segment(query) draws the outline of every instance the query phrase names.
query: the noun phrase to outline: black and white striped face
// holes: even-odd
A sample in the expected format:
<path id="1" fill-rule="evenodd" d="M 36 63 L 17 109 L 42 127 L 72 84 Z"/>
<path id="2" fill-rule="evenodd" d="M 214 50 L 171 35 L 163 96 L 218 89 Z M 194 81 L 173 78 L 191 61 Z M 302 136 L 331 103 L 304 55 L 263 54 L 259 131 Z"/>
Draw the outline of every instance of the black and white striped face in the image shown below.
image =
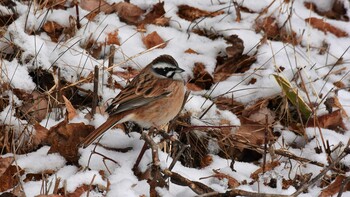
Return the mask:
<path id="1" fill-rule="evenodd" d="M 180 74 L 178 73 L 184 72 L 184 70 L 178 67 L 178 65 L 175 59 L 168 55 L 162 55 L 157 58 L 151 63 L 152 65 L 152 69 L 156 75 L 157 74 L 159 76 L 172 79 L 178 80 L 182 80 L 182 78 Z"/>

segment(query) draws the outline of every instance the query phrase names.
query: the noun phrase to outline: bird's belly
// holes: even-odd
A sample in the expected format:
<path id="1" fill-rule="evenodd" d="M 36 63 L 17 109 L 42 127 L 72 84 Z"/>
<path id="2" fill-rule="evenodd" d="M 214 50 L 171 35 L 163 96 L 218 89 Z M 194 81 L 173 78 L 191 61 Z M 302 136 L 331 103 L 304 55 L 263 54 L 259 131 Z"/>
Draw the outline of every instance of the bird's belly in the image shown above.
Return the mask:
<path id="1" fill-rule="evenodd" d="M 148 128 L 152 126 L 159 127 L 160 127 L 166 124 L 170 121 L 180 112 L 184 98 L 184 88 L 176 88 L 172 93 L 165 98 L 160 99 L 154 103 L 139 108 L 138 112 L 131 120 L 135 122 L 144 128 Z"/>

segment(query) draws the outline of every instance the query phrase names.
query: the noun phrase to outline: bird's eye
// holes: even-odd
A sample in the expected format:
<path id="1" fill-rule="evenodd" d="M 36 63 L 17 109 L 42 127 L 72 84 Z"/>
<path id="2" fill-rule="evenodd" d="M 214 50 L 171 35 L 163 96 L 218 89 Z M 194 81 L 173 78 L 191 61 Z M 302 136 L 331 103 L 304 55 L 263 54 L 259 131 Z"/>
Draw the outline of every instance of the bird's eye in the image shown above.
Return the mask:
<path id="1" fill-rule="evenodd" d="M 176 68 L 168 67 L 155 67 L 154 69 L 155 73 L 156 73 L 163 76 L 168 78 L 172 78 L 175 72 L 174 73 L 175 69 Z"/>

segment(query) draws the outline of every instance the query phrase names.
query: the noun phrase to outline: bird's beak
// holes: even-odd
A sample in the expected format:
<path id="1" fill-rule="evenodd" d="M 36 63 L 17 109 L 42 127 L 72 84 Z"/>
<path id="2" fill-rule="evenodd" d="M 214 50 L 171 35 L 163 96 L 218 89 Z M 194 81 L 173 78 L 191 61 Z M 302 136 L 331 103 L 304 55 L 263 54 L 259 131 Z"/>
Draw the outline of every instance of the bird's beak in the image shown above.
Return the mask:
<path id="1" fill-rule="evenodd" d="M 181 73 L 185 71 L 185 70 L 178 67 L 175 71 L 177 73 Z"/>

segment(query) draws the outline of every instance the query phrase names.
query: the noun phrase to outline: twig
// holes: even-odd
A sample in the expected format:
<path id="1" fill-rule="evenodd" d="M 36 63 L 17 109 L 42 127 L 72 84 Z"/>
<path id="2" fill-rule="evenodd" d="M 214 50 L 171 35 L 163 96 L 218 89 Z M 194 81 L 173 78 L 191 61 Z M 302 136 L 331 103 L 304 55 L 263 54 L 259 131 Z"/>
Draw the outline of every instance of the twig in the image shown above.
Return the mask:
<path id="1" fill-rule="evenodd" d="M 184 177 L 177 173 L 173 172 L 172 173 L 169 169 L 165 169 L 161 171 L 167 176 L 171 178 L 171 182 L 178 185 L 187 186 L 193 191 L 197 194 L 201 195 L 206 193 L 213 192 L 215 191 L 211 188 L 200 182 L 192 181 Z"/>
<path id="2" fill-rule="evenodd" d="M 150 189 L 150 195 L 151 197 L 155 197 L 158 196 L 156 189 L 156 187 L 164 187 L 165 183 L 160 171 L 160 162 L 158 152 L 158 146 L 150 136 L 146 132 L 142 132 L 142 137 L 145 141 L 150 147 L 152 152 L 152 157 L 151 176 L 149 181 Z"/>
<path id="3" fill-rule="evenodd" d="M 137 158 L 133 167 L 133 169 L 134 173 L 136 169 L 137 171 L 137 169 L 142 158 L 144 154 L 147 149 L 147 147 L 148 147 L 146 142 L 145 142 Z"/>
<path id="4" fill-rule="evenodd" d="M 186 149 L 190 147 L 190 145 L 183 145 L 178 153 L 175 157 L 172 162 L 169 166 L 168 169 L 171 170 L 172 170 L 178 160 L 182 154 Z"/>
<path id="5" fill-rule="evenodd" d="M 110 48 L 109 58 L 107 59 L 109 59 L 108 64 L 108 68 L 112 67 L 114 63 L 114 61 L 115 47 L 113 44 Z M 112 74 L 113 76 L 113 70 L 111 70 L 113 69 L 109 70 L 110 76 L 109 74 L 108 80 L 107 82 L 110 88 L 114 89 Z"/>
<path id="6" fill-rule="evenodd" d="M 98 101 L 98 87 L 99 71 L 97 64 L 94 69 L 94 78 L 93 82 L 94 82 L 93 90 L 93 94 L 92 105 L 91 114 L 93 117 L 96 112 L 96 109 Z"/>
<path id="7" fill-rule="evenodd" d="M 74 2 L 76 10 L 76 21 L 77 29 L 80 29 L 81 28 L 80 19 L 79 12 L 79 8 L 77 0 L 74 0 Z"/>
<path id="8" fill-rule="evenodd" d="M 349 140 L 346 147 L 345 147 L 343 151 L 338 158 L 334 160 L 331 164 L 323 169 L 317 176 L 312 179 L 307 183 L 305 184 L 295 192 L 292 195 L 292 197 L 296 197 L 300 194 L 306 189 L 313 185 L 314 184 L 320 179 L 330 170 L 337 164 L 346 156 L 349 154 L 350 154 L 350 149 L 349 144 L 350 146 L 350 140 Z"/>
<path id="9" fill-rule="evenodd" d="M 195 196 L 198 197 L 214 197 L 212 196 L 219 197 L 224 197 L 231 196 L 229 197 L 241 196 L 258 197 L 291 197 L 288 195 L 273 194 L 261 193 L 251 192 L 238 189 L 234 189 L 236 190 L 231 190 L 224 193 L 216 192 L 206 193 L 206 194 Z"/>

